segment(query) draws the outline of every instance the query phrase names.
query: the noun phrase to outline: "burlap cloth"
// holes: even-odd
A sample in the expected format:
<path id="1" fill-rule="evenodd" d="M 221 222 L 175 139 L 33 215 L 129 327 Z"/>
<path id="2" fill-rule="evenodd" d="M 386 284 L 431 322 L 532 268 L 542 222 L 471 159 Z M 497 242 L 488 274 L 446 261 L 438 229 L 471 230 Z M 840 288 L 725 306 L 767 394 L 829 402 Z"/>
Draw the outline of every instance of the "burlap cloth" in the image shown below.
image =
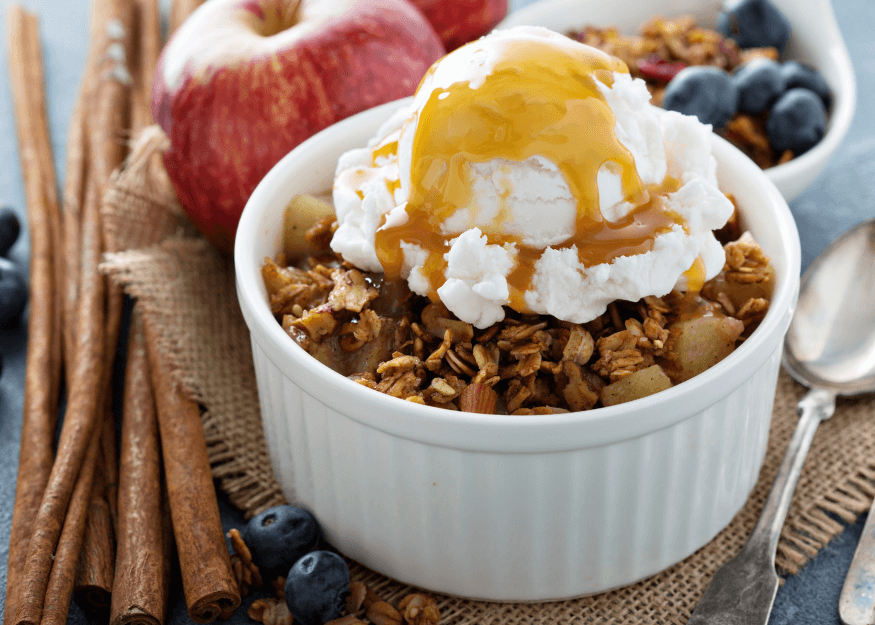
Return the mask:
<path id="1" fill-rule="evenodd" d="M 107 255 L 103 267 L 137 302 L 161 333 L 163 355 L 171 360 L 186 392 L 204 407 L 203 423 L 215 478 L 229 498 L 247 517 L 267 507 L 286 502 L 271 469 L 262 428 L 248 332 L 235 297 L 233 262 L 216 251 L 189 224 L 174 195 L 158 154 L 167 141 L 159 129 L 145 130 L 123 170 L 116 173 L 104 205 L 105 226 L 114 248 L 128 251 Z M 743 509 L 713 541 L 679 564 L 637 584 L 595 596 L 561 602 L 534 604 L 499 604 L 437 596 L 443 623 L 668 623 L 685 624 L 716 569 L 738 552 L 753 528 L 796 423 L 795 405 L 805 391 L 782 372 L 778 385 L 767 452 L 758 483 Z M 851 523 L 868 508 L 875 493 L 875 398 L 840 400 L 834 417 L 820 426 L 806 462 L 779 545 L 778 568 L 785 574 L 794 574 L 844 528 L 842 522 Z M 393 603 L 410 589 L 352 562 L 352 577 L 370 584 L 385 599 Z"/>

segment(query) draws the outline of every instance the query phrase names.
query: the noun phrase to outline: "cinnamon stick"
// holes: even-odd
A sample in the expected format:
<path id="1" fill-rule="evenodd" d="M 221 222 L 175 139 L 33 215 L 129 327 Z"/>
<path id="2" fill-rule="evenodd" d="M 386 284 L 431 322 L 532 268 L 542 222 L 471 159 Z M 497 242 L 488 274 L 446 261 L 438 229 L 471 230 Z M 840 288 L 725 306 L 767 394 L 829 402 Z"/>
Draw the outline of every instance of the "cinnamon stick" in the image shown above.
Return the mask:
<path id="1" fill-rule="evenodd" d="M 166 615 L 169 578 L 169 549 L 173 533 L 164 531 L 164 495 L 161 479 L 161 453 L 156 412 L 141 318 L 136 304 L 131 317 L 126 366 L 120 459 L 118 547 L 110 620 L 111 625 L 162 625 Z"/>
<path id="2" fill-rule="evenodd" d="M 198 405 L 182 395 L 167 364 L 158 351 L 158 335 L 147 318 L 145 325 L 146 346 L 156 402 L 170 509 L 189 617 L 197 623 L 208 623 L 231 614 L 240 604 L 240 595 L 233 573 L 223 533 Z"/>
<path id="3" fill-rule="evenodd" d="M 68 389 L 72 383 L 76 326 L 76 313 L 78 304 L 81 249 L 81 230 L 82 208 L 84 203 L 86 181 L 90 169 L 88 165 L 89 153 L 92 148 L 89 144 L 89 113 L 95 101 L 94 91 L 102 61 L 100 56 L 106 52 L 106 29 L 108 0 L 94 0 L 91 5 L 89 33 L 89 52 L 75 105 L 68 127 L 68 138 L 66 158 L 66 175 L 63 194 L 63 204 L 64 288 L 59 292 L 64 293 L 63 316 L 64 320 L 63 339 Z"/>
<path id="4" fill-rule="evenodd" d="M 85 192 L 85 180 L 87 176 L 87 136 L 85 115 L 87 87 L 83 82 L 72 116 L 69 123 L 66 159 L 66 177 L 63 194 L 63 249 L 65 285 L 57 294 L 63 294 L 63 349 L 67 387 L 71 387 L 75 355 L 76 309 L 78 305 L 81 246 L 80 241 L 81 215 Z"/>
<path id="5" fill-rule="evenodd" d="M 169 24 L 169 34 L 174 33 L 195 9 L 197 9 L 205 0 L 173 0 L 170 11 Z"/>
<path id="6" fill-rule="evenodd" d="M 114 426 L 112 420 L 111 391 L 113 366 L 122 319 L 123 294 L 119 285 L 109 284 L 106 288 L 106 308 L 104 324 L 103 363 L 103 389 L 100 399 L 100 413 L 105 415 L 100 433 L 102 465 L 101 480 L 91 499 L 91 510 L 74 588 L 80 605 L 95 614 L 108 613 L 114 573 L 115 551 L 114 519 L 115 515 L 115 493 L 117 473 Z M 131 79 L 127 64 L 131 56 L 131 44 L 133 33 L 133 4 L 111 1 L 95 0 L 92 6 L 97 55 L 92 61 L 96 67 L 89 69 L 87 80 L 93 84 L 95 107 L 87 121 L 93 141 L 91 174 L 101 201 L 112 172 L 124 159 L 125 143 L 122 136 L 127 123 L 129 90 Z"/>
<path id="7" fill-rule="evenodd" d="M 42 625 L 64 625 L 67 619 L 73 587 L 89 510 L 89 503 L 99 448 L 99 437 L 92 437 L 86 451 L 85 457 L 73 491 L 48 583 L 42 615 Z"/>
<path id="8" fill-rule="evenodd" d="M 98 193 L 94 183 L 89 180 L 86 189 L 82 228 L 82 257 L 80 291 L 76 325 L 75 363 L 64 422 L 61 431 L 57 453 L 39 509 L 33 522 L 33 534 L 29 544 L 14 623 L 35 625 L 40 622 L 53 559 L 77 476 L 83 464 L 87 448 L 95 432 L 96 415 L 99 407 L 99 396 L 103 388 L 103 365 L 104 279 L 98 272 L 101 246 Z"/>
<path id="9" fill-rule="evenodd" d="M 92 160 L 93 170 L 101 201 L 113 171 L 123 162 L 126 151 L 126 143 L 124 137 L 129 126 L 131 89 L 133 84 L 130 68 L 134 31 L 134 7 L 132 3 L 113 0 L 106 4 L 106 47 L 97 87 L 97 102 L 94 116 L 91 120 L 92 134 L 95 143 Z M 123 292 L 121 286 L 110 282 L 107 286 L 107 309 L 105 323 L 104 359 L 106 364 L 105 387 L 107 394 L 111 385 L 112 366 L 117 347 L 123 312 Z M 105 250 L 114 251 L 108 238 L 104 235 Z"/>
<path id="10" fill-rule="evenodd" d="M 107 55 L 113 58 L 114 66 L 105 71 L 99 87 L 102 93 L 97 112 L 95 139 L 95 174 L 101 189 L 105 191 L 113 172 L 124 160 L 127 143 L 122 139 L 129 124 L 131 88 L 133 83 L 129 69 L 134 31 L 134 3 L 109 2 L 107 32 L 110 37 L 109 49 L 115 46 L 115 52 Z M 123 317 L 124 295 L 122 286 L 109 282 L 106 292 L 106 311 L 104 343 L 104 409 L 112 415 L 111 399 L 114 364 Z M 116 511 L 117 470 L 114 426 L 111 421 L 106 421 L 102 439 L 105 456 L 111 459 L 106 466 L 107 488 L 105 495 L 109 514 L 115 523 Z M 114 557 L 108 561 L 95 559 L 97 551 L 88 553 L 92 570 L 100 571 L 102 575 L 89 581 L 106 593 L 111 592 Z M 99 543 L 99 553 L 112 551 L 114 536 L 111 524 L 100 527 L 101 532 L 94 535 L 94 541 Z M 104 251 L 115 251 L 108 236 L 103 230 Z"/>
<path id="11" fill-rule="evenodd" d="M 113 585 L 115 558 L 115 534 L 111 500 L 117 468 L 117 459 L 115 453 L 115 436 L 112 411 L 107 400 L 105 405 L 103 422 L 99 438 L 98 466 L 102 469 L 95 475 L 90 498 L 84 536 L 73 588 L 74 598 L 81 608 L 95 620 L 105 621 L 110 607 L 110 596 Z"/>
<path id="12" fill-rule="evenodd" d="M 60 250 L 62 238 L 60 205 L 57 178 L 48 127 L 46 123 L 35 126 L 39 139 L 34 143 L 39 153 L 39 162 L 45 164 L 41 168 L 41 177 L 44 195 L 49 213 L 49 230 L 52 249 L 52 279 L 56 293 L 61 293 L 64 287 L 64 258 L 55 250 Z M 45 83 L 39 38 L 37 15 L 33 14 L 29 18 L 31 34 L 28 38 L 29 54 L 40 60 L 26 65 L 28 84 L 34 86 L 29 89 L 30 111 L 38 113 L 40 119 L 47 119 L 47 109 Z M 62 320 L 62 312 L 63 308 L 61 298 L 56 295 L 50 300 L 53 319 L 53 332 L 50 340 L 53 353 L 53 359 L 60 363 L 52 372 L 48 380 L 52 397 L 59 398 L 61 379 L 61 369 L 63 361 Z"/>
<path id="13" fill-rule="evenodd" d="M 13 95 L 30 234 L 30 277 L 29 298 L 32 303 L 29 314 L 24 399 L 19 463 L 9 545 L 4 623 L 11 623 L 16 612 L 27 555 L 35 520 L 52 467 L 59 383 L 61 373 L 60 330 L 56 316 L 54 263 L 55 235 L 60 226 L 56 211 L 57 192 L 52 196 L 49 181 L 55 179 L 53 162 L 48 149 L 36 147 L 38 143 L 48 144 L 48 127 L 43 98 L 33 101 L 32 91 L 43 89 L 41 52 L 38 40 L 38 29 L 36 17 L 13 5 L 8 12 L 9 76 Z"/>
<path id="14" fill-rule="evenodd" d="M 110 387 L 105 404 L 106 419 L 105 417 L 101 434 L 101 447 L 104 489 L 103 495 L 107 502 L 113 529 L 117 527 L 117 499 L 119 474 L 118 453 L 116 439 L 115 417 L 111 399 L 113 391 Z"/>
<path id="15" fill-rule="evenodd" d="M 132 90 L 131 117 L 132 138 L 136 138 L 144 128 L 154 123 L 151 111 L 151 93 L 153 80 L 161 47 L 161 23 L 160 8 L 157 0 L 135 0 L 135 45 L 133 79 L 134 85 Z"/>

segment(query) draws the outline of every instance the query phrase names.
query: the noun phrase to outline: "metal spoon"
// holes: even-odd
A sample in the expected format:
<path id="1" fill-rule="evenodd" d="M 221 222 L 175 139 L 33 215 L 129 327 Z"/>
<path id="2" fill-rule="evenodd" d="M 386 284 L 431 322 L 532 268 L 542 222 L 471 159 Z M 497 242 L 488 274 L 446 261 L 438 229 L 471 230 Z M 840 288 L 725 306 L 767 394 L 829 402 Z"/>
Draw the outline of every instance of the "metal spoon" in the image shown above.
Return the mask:
<path id="1" fill-rule="evenodd" d="M 779 537 L 801 469 L 819 423 L 834 414 L 836 395 L 853 395 L 875 390 L 875 219 L 858 225 L 835 240 L 814 262 L 802 277 L 798 305 L 785 340 L 784 367 L 793 378 L 811 389 L 797 405 L 800 418 L 760 517 L 748 541 L 738 555 L 718 570 L 687 625 L 750 625 L 767 624 L 779 583 L 775 568 L 775 555 Z"/>

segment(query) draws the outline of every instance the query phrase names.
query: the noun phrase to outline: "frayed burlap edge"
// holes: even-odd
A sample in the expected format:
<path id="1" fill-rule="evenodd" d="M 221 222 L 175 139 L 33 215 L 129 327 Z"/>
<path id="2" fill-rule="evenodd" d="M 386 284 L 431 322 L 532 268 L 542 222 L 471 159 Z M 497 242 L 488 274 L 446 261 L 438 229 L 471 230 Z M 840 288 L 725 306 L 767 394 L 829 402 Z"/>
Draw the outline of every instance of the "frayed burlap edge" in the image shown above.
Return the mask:
<path id="1" fill-rule="evenodd" d="M 240 313 L 233 292 L 233 264 L 208 244 L 191 224 L 177 201 L 161 158 L 161 153 L 168 145 L 166 137 L 156 125 L 144 130 L 138 138 L 123 168 L 114 173 L 104 198 L 102 213 L 109 248 L 115 252 L 106 255 L 102 269 L 124 287 L 153 322 L 161 338 L 158 350 L 169 363 L 185 395 L 202 405 L 202 421 L 213 475 L 233 505 L 249 516 L 286 501 L 273 475 L 261 424 L 250 347 L 242 316 L 201 314 L 194 327 L 188 313 L 197 312 L 197 298 L 204 295 L 203 286 L 211 290 L 206 294 L 215 296 L 214 309 Z M 240 375 L 233 375 L 234 397 L 217 400 L 216 383 L 210 385 L 208 365 L 197 366 L 198 354 L 203 354 L 205 344 L 225 348 L 209 355 L 213 359 L 240 362 Z M 158 254 L 169 254 L 178 260 L 178 268 L 152 282 Z M 247 441 L 243 449 L 228 442 Z M 196 282 L 182 288 L 192 276 Z M 207 276 L 202 284 L 198 278 Z"/>
<path id="2" fill-rule="evenodd" d="M 443 623 L 465 624 L 594 623 L 685 623 L 717 569 L 738 552 L 753 529 L 797 421 L 795 406 L 805 391 L 782 372 L 778 384 L 767 452 L 757 483 L 745 506 L 716 538 L 681 563 L 636 584 L 589 597 L 537 604 L 498 604 L 437 595 Z M 784 574 L 796 573 L 827 544 L 869 507 L 875 488 L 875 399 L 840 400 L 834 417 L 820 426 L 798 485 L 778 549 L 777 565 Z M 147 201 L 173 214 L 160 245 L 109 257 L 107 267 L 123 260 L 127 268 L 113 277 L 127 283 L 129 293 L 137 295 L 136 275 L 149 271 L 156 258 L 171 251 L 186 262 L 199 262 L 197 258 L 223 259 L 191 231 L 183 215 L 166 184 L 166 172 L 160 171 L 160 160 L 151 155 L 140 159 L 139 171 L 122 173 L 114 182 L 130 198 Z M 232 503 L 248 514 L 282 498 L 272 474 L 263 482 L 238 463 L 249 451 L 220 428 L 215 412 L 209 409 L 203 417 L 215 473 L 221 488 L 231 495 Z M 352 577 L 373 587 L 384 599 L 394 602 L 411 588 L 350 561 Z M 216 264 L 217 274 L 225 281 L 227 317 L 236 319 L 249 341 L 235 298 L 232 267 L 227 259 Z M 191 397 L 207 406 L 211 398 L 185 377 L 188 364 L 171 343 L 165 347 Z M 155 174 L 146 176 L 154 187 L 144 186 L 144 162 L 159 169 Z M 260 433 L 258 457 L 267 457 L 259 418 L 256 426 Z M 160 135 L 155 134 L 148 149 L 157 153 L 163 144 Z M 167 312 L 159 306 L 153 306 L 152 315 Z M 251 353 L 247 354 L 249 369 L 243 375 L 251 376 Z"/>
<path id="3" fill-rule="evenodd" d="M 802 472 L 779 543 L 775 565 L 785 574 L 796 574 L 831 541 L 844 531 L 846 525 L 854 523 L 860 514 L 869 510 L 875 495 L 875 401 L 872 397 L 839 398 L 834 416 L 820 425 Z M 795 406 L 807 390 L 793 382 L 783 371 L 777 394 L 775 410 L 795 415 Z M 782 444 L 782 452 L 789 442 L 789 438 Z"/>

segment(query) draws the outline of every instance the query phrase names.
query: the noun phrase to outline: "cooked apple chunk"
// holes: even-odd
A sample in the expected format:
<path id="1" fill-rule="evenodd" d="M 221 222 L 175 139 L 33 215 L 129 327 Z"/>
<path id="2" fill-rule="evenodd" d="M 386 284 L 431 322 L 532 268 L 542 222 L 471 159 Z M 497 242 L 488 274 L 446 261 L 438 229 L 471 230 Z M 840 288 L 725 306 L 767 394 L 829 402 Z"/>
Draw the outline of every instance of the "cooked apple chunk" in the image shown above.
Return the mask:
<path id="1" fill-rule="evenodd" d="M 673 340 L 668 357 L 672 364 L 672 380 L 676 383 L 686 381 L 713 366 L 731 353 L 735 348 L 736 342 L 744 330 L 744 323 L 736 318 L 724 316 L 718 313 L 678 320 L 668 327 Z"/>
<path id="2" fill-rule="evenodd" d="M 631 401 L 654 394 L 672 387 L 672 382 L 660 366 L 655 364 L 649 367 L 636 371 L 604 387 L 601 392 L 601 398 L 603 406 L 610 406 Z"/>

